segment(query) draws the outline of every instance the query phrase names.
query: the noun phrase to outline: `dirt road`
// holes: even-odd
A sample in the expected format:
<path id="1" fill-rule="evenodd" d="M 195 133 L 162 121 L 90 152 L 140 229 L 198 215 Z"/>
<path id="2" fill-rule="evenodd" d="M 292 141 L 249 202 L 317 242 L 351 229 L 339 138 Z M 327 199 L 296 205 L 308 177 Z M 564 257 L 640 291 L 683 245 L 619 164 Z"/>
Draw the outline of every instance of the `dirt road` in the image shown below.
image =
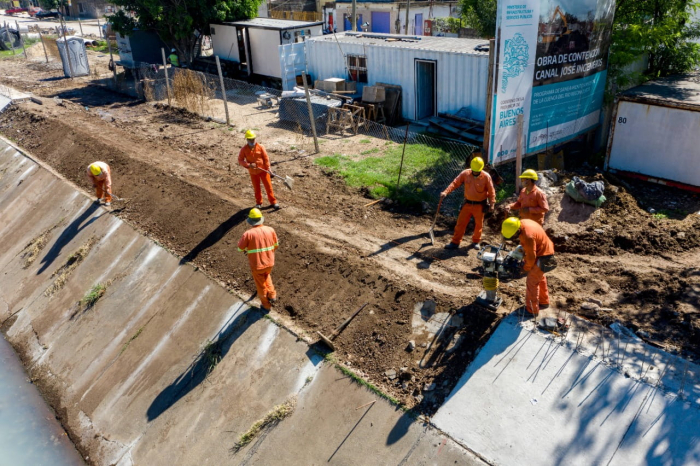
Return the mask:
<path id="1" fill-rule="evenodd" d="M 292 193 L 275 181 L 274 186 L 283 208 L 279 211 L 265 210 L 266 222 L 277 230 L 281 242 L 273 275 L 280 297 L 272 316 L 310 340 L 317 329 L 328 334 L 363 302 L 371 304 L 337 339 L 337 359 L 408 406 L 430 414 L 439 406 L 499 318 L 518 306 L 525 280 L 508 283 L 501 288 L 506 302 L 498 314 L 472 304 L 482 285 L 474 250 L 444 251 L 454 220 L 442 219 L 437 229 L 437 244 L 431 247 L 426 234 L 431 216 L 404 211 L 398 206 L 383 204 L 366 207 L 369 201 L 359 189 L 349 188 L 336 175 L 326 173 L 313 163 L 313 158 L 293 148 L 295 135 L 278 128 L 261 128 L 258 132 L 278 172 L 296 179 Z M 56 70 L 18 60 L 0 62 L 0 82 L 44 97 L 44 105 L 24 103 L 0 115 L 0 132 L 55 168 L 68 179 L 88 189 L 83 169 L 94 160 L 107 161 L 113 167 L 115 192 L 130 202 L 115 205 L 115 212 L 179 256 L 199 266 L 230 289 L 247 297 L 255 290 L 245 257 L 236 252 L 236 242 L 246 227 L 244 219 L 254 200 L 247 172 L 234 163 L 244 139 L 241 133 L 177 110 L 169 110 L 89 86 L 89 79 L 64 80 Z M 657 205 L 672 197 L 682 208 L 699 210 L 697 196 L 671 191 L 652 196 L 642 185 L 608 186 L 609 201 L 597 212 L 569 204 L 557 186 L 550 195 L 552 210 L 546 225 L 561 258 L 559 267 L 549 275 L 550 291 L 558 307 L 607 324 L 617 320 L 644 336 L 649 341 L 697 360 L 700 355 L 700 324 L 698 320 L 700 284 L 698 215 L 688 214 L 675 218 L 656 218 L 641 208 L 638 199 Z M 485 230 L 485 241 L 501 242 L 496 219 Z M 590 298 L 598 299 L 602 310 L 580 308 Z M 332 153 L 335 143 L 353 151 L 343 139 L 321 148 Z"/>

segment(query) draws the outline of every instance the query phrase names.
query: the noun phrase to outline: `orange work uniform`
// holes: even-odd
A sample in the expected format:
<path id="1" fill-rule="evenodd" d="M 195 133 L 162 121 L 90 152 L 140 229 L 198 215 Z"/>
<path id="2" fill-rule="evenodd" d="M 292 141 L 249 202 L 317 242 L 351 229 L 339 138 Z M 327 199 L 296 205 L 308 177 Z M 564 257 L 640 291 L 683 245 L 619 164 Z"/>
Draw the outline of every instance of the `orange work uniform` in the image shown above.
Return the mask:
<path id="1" fill-rule="evenodd" d="M 96 198 L 101 199 L 104 194 L 105 202 L 112 202 L 111 185 L 112 185 L 111 178 L 111 168 L 104 162 L 99 161 L 94 163 L 100 167 L 102 171 L 99 176 L 95 176 L 91 173 L 89 165 L 87 169 L 87 175 L 96 191 Z"/>
<path id="2" fill-rule="evenodd" d="M 442 194 L 447 195 L 462 185 L 464 185 L 464 194 L 465 200 L 460 212 L 453 236 L 452 243 L 459 245 L 461 242 L 472 215 L 475 219 L 475 225 L 474 232 L 472 236 L 472 242 L 476 243 L 480 242 L 483 229 L 484 213 L 484 202 L 487 198 L 491 205 L 495 205 L 495 190 L 491 176 L 483 170 L 477 177 L 473 176 L 470 168 L 460 173 L 447 188 Z"/>
<path id="3" fill-rule="evenodd" d="M 543 226 L 545 215 L 549 210 L 549 205 L 545 194 L 538 186 L 533 186 L 533 189 L 528 193 L 525 187 L 522 189 L 516 202 L 510 206 L 510 210 L 520 210 L 520 218 L 533 220 Z M 522 211 L 523 208 L 527 208 L 527 211 Z"/>
<path id="4" fill-rule="evenodd" d="M 552 241 L 548 237 L 541 225 L 534 220 L 526 219 L 522 219 L 519 239 L 525 253 L 523 270 L 527 272 L 526 289 L 526 308 L 528 312 L 535 315 L 539 314 L 539 309 L 540 305 L 549 305 L 549 296 L 545 274 L 537 265 L 537 259 L 544 256 L 549 256 L 554 254 L 554 246 Z"/>
<path id="5" fill-rule="evenodd" d="M 274 229 L 264 225 L 257 225 L 246 231 L 238 243 L 238 250 L 246 253 L 248 257 L 250 267 L 256 285 L 257 293 L 261 301 L 262 306 L 269 310 L 271 307 L 270 299 L 276 299 L 276 291 L 273 285 L 271 277 L 271 273 L 275 260 L 275 251 L 278 247 L 278 239 Z"/>
<path id="6" fill-rule="evenodd" d="M 261 205 L 263 200 L 260 185 L 261 181 L 268 196 L 268 201 L 273 205 L 277 203 L 272 187 L 271 178 L 269 174 L 256 168 L 249 167 L 251 163 L 255 163 L 257 167 L 270 171 L 270 163 L 268 155 L 264 147 L 260 144 L 256 143 L 253 149 L 247 144 L 240 150 L 238 160 L 239 165 L 248 168 L 255 194 L 256 204 Z"/>

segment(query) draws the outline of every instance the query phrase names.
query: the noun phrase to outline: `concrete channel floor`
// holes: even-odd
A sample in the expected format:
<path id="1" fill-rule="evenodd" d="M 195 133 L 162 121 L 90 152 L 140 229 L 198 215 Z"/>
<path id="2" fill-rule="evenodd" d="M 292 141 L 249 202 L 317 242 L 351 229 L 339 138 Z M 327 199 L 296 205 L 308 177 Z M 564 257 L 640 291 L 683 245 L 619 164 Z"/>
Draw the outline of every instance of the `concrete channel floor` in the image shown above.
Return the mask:
<path id="1" fill-rule="evenodd" d="M 557 337 L 534 329 L 533 323 L 513 314 L 503 321 L 469 367 L 433 420 L 435 424 L 493 464 L 564 465 L 700 465 L 700 368 L 677 357 L 648 346 L 633 338 L 604 332 L 603 328 L 572 318 L 569 335 Z"/>
<path id="2" fill-rule="evenodd" d="M 76 188 L 5 141 L 0 141 L 0 300 L 0 322 L 5 323 L 7 338 L 23 355 L 30 374 L 54 406 L 90 463 L 127 465 L 254 464 L 481 464 L 481 460 L 432 426 L 417 421 L 347 377 L 292 334 L 194 268 L 146 238 Z M 297 405 L 294 413 L 235 454 L 230 451 L 241 435 L 276 406 L 293 399 Z M 108 284 L 103 296 L 90 309 L 79 301 L 98 283 Z M 205 348 L 215 343 L 222 360 L 210 371 Z"/>

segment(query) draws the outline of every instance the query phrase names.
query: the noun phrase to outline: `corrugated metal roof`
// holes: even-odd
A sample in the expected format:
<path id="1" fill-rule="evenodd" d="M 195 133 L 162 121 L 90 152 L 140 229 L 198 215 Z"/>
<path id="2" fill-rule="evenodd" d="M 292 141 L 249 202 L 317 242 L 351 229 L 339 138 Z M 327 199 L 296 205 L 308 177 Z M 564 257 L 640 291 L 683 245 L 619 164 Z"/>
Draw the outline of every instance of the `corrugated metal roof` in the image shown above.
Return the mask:
<path id="1" fill-rule="evenodd" d="M 681 104 L 687 106 L 700 107 L 700 71 L 686 74 L 672 76 L 648 82 L 644 84 L 630 89 L 622 93 L 623 96 L 636 100 L 657 101 Z"/>
<path id="2" fill-rule="evenodd" d="M 266 18 L 255 18 L 250 20 L 244 21 L 229 22 L 223 23 L 227 25 L 251 27 L 269 28 L 280 29 L 280 30 L 285 29 L 299 28 L 323 24 L 322 22 L 313 22 Z"/>
<path id="3" fill-rule="evenodd" d="M 488 55 L 488 40 L 425 36 L 406 36 L 390 34 L 368 33 L 352 33 L 345 32 L 315 37 L 306 40 L 338 42 L 342 44 L 358 44 L 366 46 L 389 47 L 389 48 L 422 50 L 477 55 Z M 474 50 L 478 46 L 482 46 L 481 51 Z"/>

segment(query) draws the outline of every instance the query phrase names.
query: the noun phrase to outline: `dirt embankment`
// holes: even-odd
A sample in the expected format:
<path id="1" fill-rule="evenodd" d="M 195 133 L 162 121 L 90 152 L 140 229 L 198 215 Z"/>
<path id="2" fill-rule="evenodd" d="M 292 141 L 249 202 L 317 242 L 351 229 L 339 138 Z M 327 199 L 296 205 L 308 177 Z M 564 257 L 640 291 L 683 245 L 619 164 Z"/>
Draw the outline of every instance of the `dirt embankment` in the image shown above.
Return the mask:
<path id="1" fill-rule="evenodd" d="M 311 334 L 318 329 L 327 335 L 361 303 L 368 302 L 368 306 L 337 339 L 340 357 L 409 407 L 418 404 L 424 387 L 434 384 L 441 389 L 433 391 L 421 401 L 420 410 L 430 413 L 437 408 L 471 360 L 485 333 L 498 318 L 495 314 L 446 294 L 419 289 L 376 267 L 373 261 L 360 255 L 340 255 L 333 251 L 320 251 L 317 244 L 295 230 L 295 221 L 284 222 L 279 213 L 267 210 L 266 214 L 275 227 L 282 247 L 273 274 L 280 298 L 274 309 Z M 255 289 L 245 256 L 236 251 L 236 243 L 247 226 L 248 205 L 220 198 L 210 192 L 158 167 L 133 158 L 96 137 L 56 120 L 16 108 L 0 116 L 0 131 L 8 135 L 22 134 L 22 145 L 76 184 L 89 188 L 84 172 L 86 166 L 97 159 L 107 161 L 115 171 L 114 191 L 129 202 L 114 205 L 116 213 L 187 261 L 192 262 L 229 287 L 245 296 Z M 464 325 L 444 328 L 440 340 L 434 343 L 432 333 L 418 338 L 413 333 L 414 307 L 425 300 L 435 301 L 437 310 L 457 316 Z M 385 377 L 387 371 L 406 367 L 409 374 L 402 379 Z M 407 343 L 413 339 L 418 347 L 412 352 L 407 350 Z M 443 351 L 452 341 L 457 344 L 448 354 Z"/>

